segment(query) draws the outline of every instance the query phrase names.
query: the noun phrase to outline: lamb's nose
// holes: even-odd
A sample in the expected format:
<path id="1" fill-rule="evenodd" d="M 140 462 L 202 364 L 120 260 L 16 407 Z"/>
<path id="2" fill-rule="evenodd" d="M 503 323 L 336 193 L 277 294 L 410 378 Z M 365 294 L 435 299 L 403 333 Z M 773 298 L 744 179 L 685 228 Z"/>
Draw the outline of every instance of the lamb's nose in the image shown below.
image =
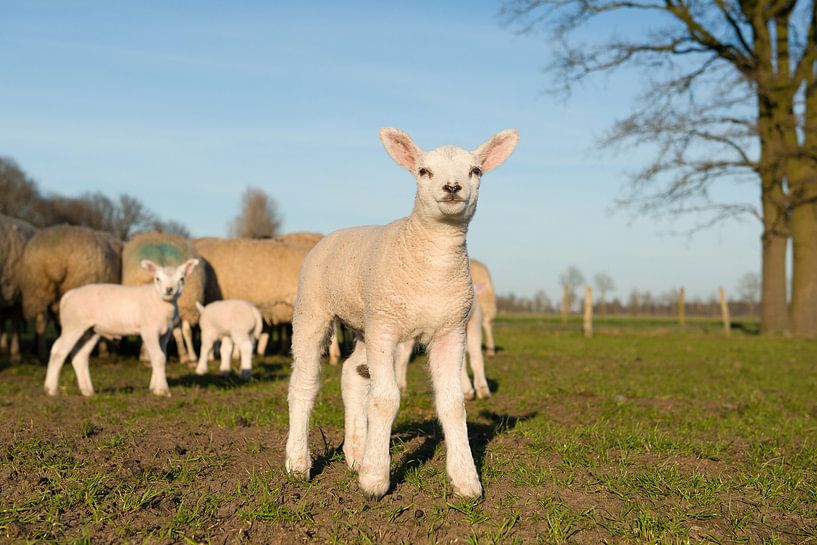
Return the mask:
<path id="1" fill-rule="evenodd" d="M 167 287 L 166 290 L 166 294 L 170 295 L 172 292 L 173 291 L 172 287 Z"/>
<path id="2" fill-rule="evenodd" d="M 457 183 L 457 184 L 453 185 L 447 184 L 443 186 L 444 191 L 445 191 L 453 195 L 454 194 L 458 192 L 463 188 Z"/>

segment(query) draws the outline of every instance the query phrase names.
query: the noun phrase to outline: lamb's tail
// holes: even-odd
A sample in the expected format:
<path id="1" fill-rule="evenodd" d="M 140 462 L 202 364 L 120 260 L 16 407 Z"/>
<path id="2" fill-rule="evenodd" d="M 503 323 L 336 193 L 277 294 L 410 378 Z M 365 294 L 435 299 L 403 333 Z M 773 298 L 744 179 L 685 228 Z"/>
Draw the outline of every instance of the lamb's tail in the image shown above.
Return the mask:
<path id="1" fill-rule="evenodd" d="M 263 326 L 263 320 L 260 312 L 257 307 L 253 306 L 253 308 L 255 319 L 255 327 L 253 333 L 254 338 L 257 340 L 260 336 L 262 332 Z"/>
<path id="2" fill-rule="evenodd" d="M 203 313 L 205 308 L 199 301 L 196 301 L 195 303 L 197 310 L 198 308 L 199 313 Z"/>

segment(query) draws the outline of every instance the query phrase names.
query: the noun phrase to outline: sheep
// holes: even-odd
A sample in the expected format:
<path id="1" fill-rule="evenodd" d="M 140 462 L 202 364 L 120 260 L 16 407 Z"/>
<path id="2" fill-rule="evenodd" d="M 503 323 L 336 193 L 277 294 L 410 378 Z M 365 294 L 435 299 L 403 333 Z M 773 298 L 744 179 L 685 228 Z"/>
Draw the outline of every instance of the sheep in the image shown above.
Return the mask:
<path id="1" fill-rule="evenodd" d="M 48 353 L 44 336 L 49 314 L 58 315 L 60 298 L 71 289 L 93 283 L 120 283 L 122 243 L 109 234 L 79 226 L 59 225 L 41 229 L 30 239 L 24 250 L 19 269 L 24 316 L 26 320 L 34 320 L 38 341 L 38 354 L 41 361 L 47 361 Z"/>
<path id="2" fill-rule="evenodd" d="M 496 295 L 490 273 L 484 263 L 475 259 L 471 259 L 470 264 L 470 268 L 475 291 L 482 311 L 482 327 L 485 333 L 486 355 L 489 357 L 495 357 L 495 347 L 493 333 L 493 321 L 497 312 Z"/>
<path id="3" fill-rule="evenodd" d="M 135 234 L 125 245 L 122 254 L 122 284 L 129 286 L 151 283 L 153 278 L 140 266 L 142 260 L 149 259 L 160 266 L 177 266 L 190 259 L 200 258 L 191 241 L 177 235 L 155 232 Z M 185 281 L 185 289 L 178 302 L 181 327 L 173 327 L 173 334 L 176 341 L 180 361 L 197 362 L 191 326 L 198 324 L 199 314 L 196 304 L 204 302 L 204 293 L 206 281 L 206 274 L 203 267 L 196 267 Z"/>
<path id="4" fill-rule="evenodd" d="M 207 283 L 205 291 L 205 303 L 226 299 L 240 299 L 250 302 L 258 308 L 267 324 L 277 325 L 291 322 L 297 288 L 298 271 L 304 258 L 312 247 L 301 244 L 292 244 L 272 239 L 231 239 L 204 238 L 193 241 L 194 246 L 205 261 L 207 269 Z"/>
<path id="5" fill-rule="evenodd" d="M 302 245 L 310 249 L 316 245 L 325 235 L 316 232 L 300 231 L 285 234 L 277 237 L 273 240 L 293 245 Z M 329 363 L 336 366 L 341 356 L 340 344 L 338 340 L 339 334 L 337 324 L 333 329 L 333 334 L 330 339 L 329 350 Z M 258 340 L 257 348 L 257 352 L 260 356 L 265 354 L 270 335 L 267 331 L 264 331 Z M 278 324 L 279 328 L 285 324 Z"/>
<path id="6" fill-rule="evenodd" d="M 165 352 L 170 333 L 179 316 L 178 300 L 183 291 L 185 279 L 200 261 L 194 258 L 174 267 L 162 267 L 149 260 L 143 260 L 140 265 L 153 276 L 153 283 L 144 285 L 126 286 L 115 284 L 92 284 L 69 290 L 60 301 L 62 332 L 52 347 L 44 387 L 47 394 L 54 397 L 58 391 L 59 374 L 66 358 L 70 354 L 80 390 L 84 396 L 92 396 L 94 391 L 89 372 L 89 354 L 100 337 L 116 339 L 126 335 L 140 335 L 150 355 L 152 371 L 149 387 L 154 395 L 170 397 L 170 393 L 165 373 Z"/>
<path id="7" fill-rule="evenodd" d="M 11 361 L 18 361 L 20 357 L 20 336 L 22 328 L 22 298 L 19 277 L 19 269 L 25 246 L 37 231 L 35 227 L 25 221 L 0 214 L 0 351 L 8 350 Z M 6 335 L 5 324 L 7 318 L 11 320 L 12 331 L 9 340 Z"/>
<path id="8" fill-rule="evenodd" d="M 247 380 L 251 377 L 253 342 L 261 335 L 263 320 L 259 311 L 254 305 L 244 300 L 227 300 L 211 302 L 205 307 L 198 303 L 202 341 L 199 361 L 196 370 L 196 374 L 203 375 L 207 372 L 208 355 L 215 341 L 221 340 L 221 365 L 220 370 L 224 375 L 230 372 L 230 355 L 233 344 L 239 349 L 241 356 L 241 380 Z"/>
<path id="9" fill-rule="evenodd" d="M 288 395 L 289 421 L 285 468 L 292 475 L 308 479 L 311 463 L 307 440 L 310 417 L 319 386 L 321 348 L 333 320 L 339 319 L 359 335 L 353 354 L 343 363 L 341 387 L 345 410 L 344 453 L 348 466 L 358 471 L 359 484 L 365 496 L 379 499 L 389 490 L 389 447 L 391 427 L 399 406 L 400 394 L 395 375 L 395 352 L 398 344 L 415 338 L 428 346 L 436 407 L 447 445 L 447 471 L 456 495 L 473 498 L 483 494 L 468 442 L 463 389 L 460 380 L 467 325 L 474 297 L 466 246 L 467 227 L 475 212 L 481 175 L 505 161 L 519 140 L 515 130 L 501 131 L 472 152 L 448 145 L 425 153 L 402 131 L 386 127 L 379 134 L 390 157 L 416 177 L 417 190 L 411 215 L 384 226 L 370 226 L 338 230 L 320 241 L 306 259 L 301 270 L 293 322 L 293 363 Z"/>
<path id="10" fill-rule="evenodd" d="M 466 400 L 472 400 L 476 397 L 483 399 L 490 398 L 490 391 L 487 381 L 484 368 L 484 361 L 481 350 L 483 315 L 479 298 L 475 297 L 472 306 L 472 314 L 467 323 L 466 350 L 474 377 L 474 386 L 470 382 L 464 360 L 462 365 L 461 382 Z M 415 345 L 414 340 L 408 340 L 398 345 L 395 357 L 396 380 L 402 394 L 406 393 L 407 387 L 406 374 L 410 357 Z"/>

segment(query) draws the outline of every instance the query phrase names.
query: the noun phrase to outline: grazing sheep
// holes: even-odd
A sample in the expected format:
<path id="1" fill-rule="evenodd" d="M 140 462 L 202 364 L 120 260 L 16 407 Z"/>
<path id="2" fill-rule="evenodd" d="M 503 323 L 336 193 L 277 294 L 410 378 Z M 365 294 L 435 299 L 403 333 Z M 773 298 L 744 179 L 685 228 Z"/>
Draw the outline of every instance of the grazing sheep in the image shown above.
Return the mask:
<path id="1" fill-rule="evenodd" d="M 70 290 L 87 284 L 100 283 L 120 283 L 122 243 L 109 234 L 84 227 L 64 225 L 45 228 L 37 232 L 26 245 L 20 265 L 20 287 L 22 292 L 24 317 L 28 320 L 34 320 L 38 339 L 38 354 L 42 362 L 47 361 L 48 355 L 44 334 L 50 312 L 56 317 L 59 311 L 59 300 Z"/>
<path id="2" fill-rule="evenodd" d="M 472 314 L 467 323 L 466 350 L 474 378 L 473 386 L 467 372 L 465 361 L 463 361 L 461 376 L 461 382 L 466 400 L 472 400 L 476 397 L 483 399 L 490 398 L 490 391 L 485 374 L 484 361 L 481 350 L 483 317 L 479 298 L 477 296 L 472 305 Z M 399 344 L 395 356 L 396 380 L 401 393 L 405 394 L 407 389 L 406 373 L 410 357 L 416 342 L 412 339 Z"/>
<path id="3" fill-rule="evenodd" d="M 22 298 L 19 280 L 19 269 L 26 243 L 36 234 L 37 229 L 25 221 L 0 214 L 0 351 L 8 351 L 12 362 L 20 359 L 20 336 L 23 324 L 22 317 Z M 5 323 L 8 318 L 11 322 L 11 332 L 10 341 L 6 334 Z"/>
<path id="4" fill-rule="evenodd" d="M 176 267 L 161 267 L 149 260 L 143 260 L 141 266 L 152 275 L 154 281 L 147 285 L 125 286 L 114 284 L 93 284 L 70 290 L 62 297 L 60 318 L 63 331 L 52 347 L 44 388 L 47 395 L 57 395 L 59 374 L 66 358 L 73 353 L 72 362 L 81 392 L 85 396 L 93 395 L 94 391 L 89 372 L 89 355 L 97 341 L 102 337 L 117 339 L 127 335 L 140 335 L 150 355 L 152 370 L 149 388 L 155 395 L 170 396 L 165 373 L 165 352 L 170 333 L 179 316 L 178 299 L 183 291 L 185 278 L 198 263 L 199 259 L 191 259 Z"/>
<path id="5" fill-rule="evenodd" d="M 266 322 L 274 325 L 291 322 L 296 297 L 298 272 L 305 257 L 310 252 L 310 247 L 298 244 L 291 244 L 270 239 L 230 239 L 204 238 L 193 241 L 194 247 L 207 263 L 207 283 L 205 291 L 205 302 L 227 299 L 239 299 L 247 301 L 256 306 Z"/>
<path id="6" fill-rule="evenodd" d="M 242 380 L 248 380 L 251 374 L 253 345 L 254 339 L 258 339 L 263 327 L 263 320 L 259 311 L 255 306 L 248 302 L 240 300 L 225 300 L 209 303 L 206 307 L 197 303 L 200 315 L 200 324 L 202 340 L 199 363 L 196 369 L 197 374 L 202 375 L 207 372 L 208 355 L 215 341 L 221 340 L 221 374 L 227 374 L 230 370 L 230 355 L 233 344 L 239 349 L 241 356 L 241 376 Z"/>
<path id="7" fill-rule="evenodd" d="M 345 410 L 344 454 L 350 467 L 358 470 L 360 487 L 367 497 L 380 498 L 389 490 L 389 446 L 392 423 L 399 407 L 400 392 L 395 379 L 395 354 L 398 344 L 416 338 L 429 347 L 429 364 L 435 392 L 436 409 L 444 431 L 447 448 L 447 471 L 457 495 L 476 498 L 483 493 L 468 442 L 463 389 L 460 383 L 467 324 L 474 297 L 466 247 L 467 227 L 475 211 L 481 175 L 505 161 L 519 140 L 515 131 L 501 131 L 472 152 L 448 145 L 425 153 L 404 132 L 388 128 L 380 131 L 381 140 L 392 158 L 416 177 L 417 190 L 411 215 L 384 226 L 368 226 L 335 231 L 317 244 L 302 265 L 293 323 L 293 367 L 288 396 L 290 426 L 286 449 L 286 471 L 308 479 L 311 463 L 307 440 L 310 415 L 318 391 L 321 349 L 333 320 L 339 319 L 361 335 L 351 356 L 344 362 L 341 384 Z"/>
<path id="8" fill-rule="evenodd" d="M 310 249 L 316 245 L 324 236 L 322 233 L 301 231 L 289 233 L 275 237 L 275 241 L 296 245 L 302 245 Z M 338 339 L 338 329 L 336 324 L 333 330 L 329 346 L 329 363 L 336 366 L 341 356 L 340 346 Z M 257 352 L 260 355 L 265 355 L 270 336 L 269 332 L 265 330 L 258 339 Z M 291 330 L 288 323 L 284 324 L 277 324 L 279 331 L 279 336 L 283 337 L 285 329 Z M 234 351 L 233 357 L 237 356 Z"/>
<path id="9" fill-rule="evenodd" d="M 132 286 L 150 283 L 154 280 L 139 264 L 144 260 L 150 260 L 160 266 L 175 267 L 191 259 L 200 258 L 190 241 L 178 235 L 157 232 L 137 233 L 126 243 L 122 253 L 122 284 Z M 196 267 L 185 280 L 185 289 L 178 302 L 181 328 L 174 326 L 173 331 L 177 346 L 180 361 L 197 362 L 191 326 L 198 324 L 199 314 L 196 304 L 203 302 L 206 279 L 205 267 Z"/>
<path id="10" fill-rule="evenodd" d="M 495 347 L 493 333 L 493 321 L 497 313 L 496 295 L 493 283 L 488 268 L 480 261 L 471 258 L 470 264 L 470 268 L 476 296 L 479 301 L 482 312 L 482 325 L 485 334 L 486 354 L 489 357 L 495 357 Z"/>

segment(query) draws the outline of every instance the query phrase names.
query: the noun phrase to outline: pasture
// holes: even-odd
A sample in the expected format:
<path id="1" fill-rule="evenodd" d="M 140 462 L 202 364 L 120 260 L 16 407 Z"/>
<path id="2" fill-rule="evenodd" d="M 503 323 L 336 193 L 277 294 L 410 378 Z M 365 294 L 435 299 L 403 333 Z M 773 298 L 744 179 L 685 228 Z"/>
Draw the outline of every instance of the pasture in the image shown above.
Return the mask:
<path id="1" fill-rule="evenodd" d="M 669 321 L 631 319 L 597 320 L 595 338 L 583 339 L 577 322 L 564 326 L 548 316 L 500 316 L 496 323 L 497 358 L 485 360 L 493 398 L 468 403 L 469 437 L 486 495 L 478 502 L 454 498 L 446 481 L 443 436 L 436 421 L 422 355 L 409 368 L 409 394 L 403 399 L 392 437 L 392 490 L 379 502 L 366 502 L 342 459 L 343 415 L 339 389 L 340 367 L 325 366 L 310 438 L 316 476 L 308 483 L 289 479 L 283 469 L 287 424 L 286 393 L 290 359 L 270 356 L 257 362 L 250 383 L 212 375 L 198 377 L 175 361 L 167 365 L 172 398 L 158 398 L 148 393 L 149 370 L 132 358 L 92 359 L 91 372 L 98 395 L 82 399 L 70 364 L 62 372 L 59 397 L 49 398 L 41 391 L 46 368 L 32 362 L 14 365 L 0 359 L 0 541 L 79 543 L 569 543 L 817 543 L 817 343 L 808 340 L 763 338 L 738 330 L 724 339 L 717 322 L 691 321 L 683 331 Z"/>

